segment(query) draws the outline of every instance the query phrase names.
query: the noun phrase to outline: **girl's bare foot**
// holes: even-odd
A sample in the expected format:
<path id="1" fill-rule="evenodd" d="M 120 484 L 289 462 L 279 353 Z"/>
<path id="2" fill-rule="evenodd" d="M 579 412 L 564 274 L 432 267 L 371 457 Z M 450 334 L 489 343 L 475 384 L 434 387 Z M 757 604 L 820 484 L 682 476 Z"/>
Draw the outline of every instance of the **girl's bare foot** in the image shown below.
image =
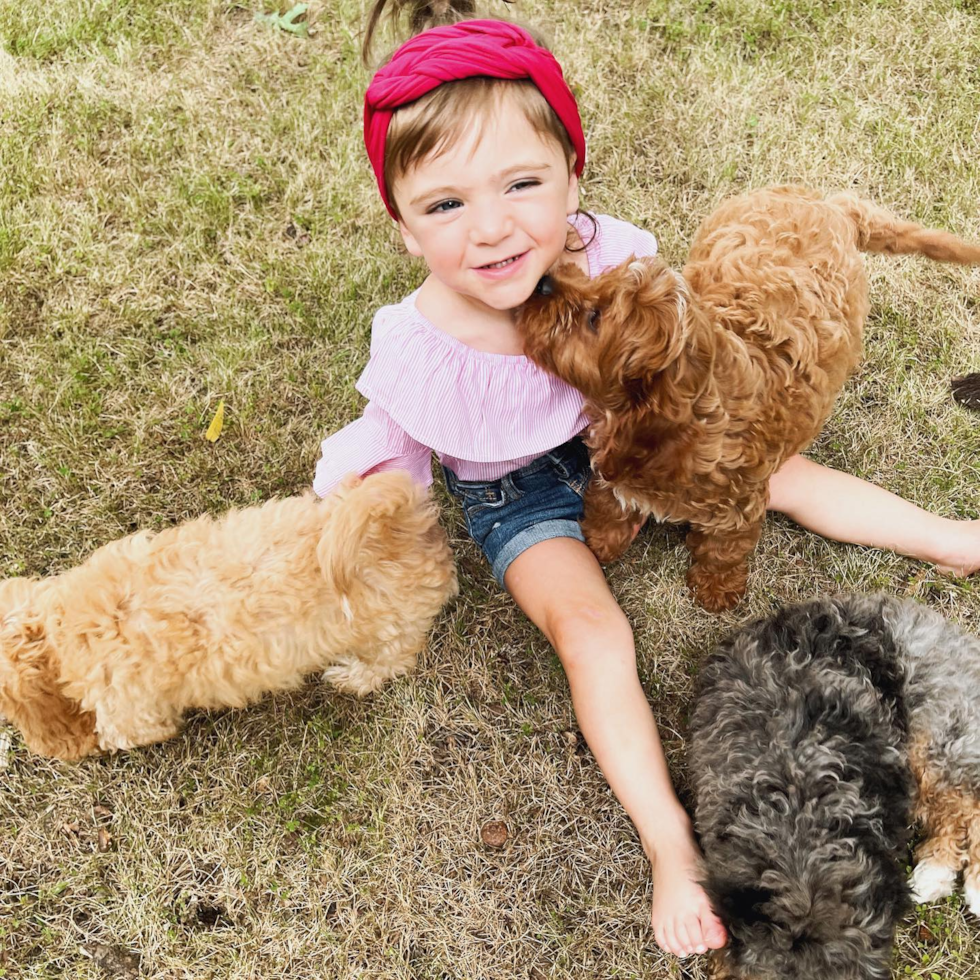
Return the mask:
<path id="1" fill-rule="evenodd" d="M 711 907 L 706 894 L 697 880 L 701 872 L 701 857 L 689 829 L 674 838 L 662 837 L 648 851 L 653 869 L 653 901 L 651 919 L 656 939 L 661 948 L 680 957 L 723 947 L 727 941 L 727 932 Z"/>
<path id="2" fill-rule="evenodd" d="M 937 570 L 960 577 L 966 577 L 980 570 L 980 519 L 970 521 L 948 521 L 950 526 L 947 544 L 940 546 L 939 553 L 940 557 L 936 562 Z"/>

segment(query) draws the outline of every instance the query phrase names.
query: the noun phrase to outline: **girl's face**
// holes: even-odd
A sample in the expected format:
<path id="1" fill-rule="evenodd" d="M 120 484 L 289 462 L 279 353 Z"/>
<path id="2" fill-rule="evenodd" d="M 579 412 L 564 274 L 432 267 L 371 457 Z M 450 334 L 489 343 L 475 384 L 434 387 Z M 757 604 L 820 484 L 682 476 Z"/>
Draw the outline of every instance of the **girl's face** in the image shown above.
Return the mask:
<path id="1" fill-rule="evenodd" d="M 493 114 L 469 127 L 462 138 L 439 155 L 426 160 L 394 182 L 393 193 L 400 216 L 399 228 L 410 254 L 423 258 L 433 276 L 455 293 L 484 308 L 500 311 L 515 309 L 530 296 L 542 275 L 557 261 L 566 246 L 567 218 L 578 208 L 578 179 L 569 169 L 563 150 L 552 140 L 538 136 L 520 110 L 504 101 Z"/>

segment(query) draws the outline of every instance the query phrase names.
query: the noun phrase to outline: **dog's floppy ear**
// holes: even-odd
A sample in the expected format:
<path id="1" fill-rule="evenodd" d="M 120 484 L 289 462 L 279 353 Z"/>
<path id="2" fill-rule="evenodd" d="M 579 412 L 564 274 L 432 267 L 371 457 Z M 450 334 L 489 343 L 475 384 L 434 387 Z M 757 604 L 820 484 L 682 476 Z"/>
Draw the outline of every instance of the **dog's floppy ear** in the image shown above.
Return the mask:
<path id="1" fill-rule="evenodd" d="M 65 759 L 76 759 L 91 753 L 97 749 L 94 714 L 82 711 L 79 704 L 63 695 L 56 674 L 53 654 L 43 617 L 25 594 L 25 587 L 34 584 L 17 579 L 18 584 L 2 583 L 8 588 L 0 589 L 0 712 L 20 730 L 29 749 L 43 755 Z"/>
<path id="2" fill-rule="evenodd" d="M 393 470 L 372 474 L 362 479 L 348 477 L 323 504 L 330 514 L 317 547 L 317 557 L 325 579 L 335 591 L 346 596 L 357 583 L 363 584 L 372 579 L 374 566 L 403 560 L 404 556 L 417 550 L 424 534 L 440 535 L 435 504 L 404 470 Z"/>
<path id="3" fill-rule="evenodd" d="M 769 916 L 764 906 L 773 900 L 774 895 L 771 890 L 764 887 L 737 881 L 711 877 L 703 883 L 713 909 L 729 929 L 732 924 L 741 924 L 749 926 L 768 920 Z"/>
<path id="4" fill-rule="evenodd" d="M 686 338 L 685 317 L 687 306 L 687 287 L 685 281 L 657 257 L 632 258 L 620 265 L 620 282 L 622 286 L 610 300 L 610 310 L 621 339 L 619 373 L 624 392 L 635 404 L 645 400 L 660 373 L 679 358 L 684 350 Z"/>

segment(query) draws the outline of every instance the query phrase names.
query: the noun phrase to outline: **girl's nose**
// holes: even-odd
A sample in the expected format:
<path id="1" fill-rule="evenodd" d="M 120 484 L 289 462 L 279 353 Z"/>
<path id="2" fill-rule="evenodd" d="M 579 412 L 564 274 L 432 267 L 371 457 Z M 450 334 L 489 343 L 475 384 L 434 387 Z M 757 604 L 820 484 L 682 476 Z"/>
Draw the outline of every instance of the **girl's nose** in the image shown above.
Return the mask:
<path id="1" fill-rule="evenodd" d="M 513 220 L 506 206 L 502 206 L 499 201 L 489 201 L 483 204 L 472 208 L 470 231 L 471 243 L 479 245 L 494 245 L 507 238 L 513 231 L 514 227 Z"/>

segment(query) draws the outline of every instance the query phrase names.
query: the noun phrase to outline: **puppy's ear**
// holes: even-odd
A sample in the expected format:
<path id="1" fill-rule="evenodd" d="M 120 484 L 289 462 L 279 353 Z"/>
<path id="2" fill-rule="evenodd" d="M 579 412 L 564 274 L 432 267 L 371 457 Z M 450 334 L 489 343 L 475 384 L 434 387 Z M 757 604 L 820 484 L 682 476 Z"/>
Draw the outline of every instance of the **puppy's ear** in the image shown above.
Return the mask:
<path id="1" fill-rule="evenodd" d="M 656 256 L 627 259 L 620 267 L 619 280 L 621 287 L 609 300 L 609 310 L 622 344 L 620 368 L 621 380 L 625 392 L 636 404 L 647 398 L 660 372 L 678 359 L 684 351 L 687 333 L 685 326 L 687 303 L 687 287 L 685 281 Z"/>
<path id="2" fill-rule="evenodd" d="M 768 920 L 769 916 L 764 907 L 773 900 L 773 892 L 767 888 L 754 884 L 711 877 L 703 883 L 714 911 L 730 929 L 733 924 L 741 924 L 749 926 Z"/>
<path id="3" fill-rule="evenodd" d="M 77 759 L 97 750 L 94 713 L 82 711 L 79 703 L 63 696 L 55 667 L 56 662 L 42 616 L 30 602 L 21 600 L 12 608 L 3 608 L 12 589 L 0 591 L 0 710 L 20 731 L 29 748 L 39 754 L 64 759 Z"/>
<path id="4" fill-rule="evenodd" d="M 423 536 L 437 527 L 437 511 L 430 497 L 405 471 L 393 470 L 373 474 L 353 485 L 328 497 L 325 506 L 330 508 L 317 549 L 317 558 L 325 578 L 334 590 L 346 596 L 357 582 L 363 583 L 372 577 L 374 567 L 381 564 L 400 561 L 407 552 L 418 548 Z"/>
<path id="5" fill-rule="evenodd" d="M 627 260 L 627 272 L 638 287 L 648 281 L 657 267 L 657 260 L 653 257 L 648 256 L 637 258 L 634 256 Z"/>

